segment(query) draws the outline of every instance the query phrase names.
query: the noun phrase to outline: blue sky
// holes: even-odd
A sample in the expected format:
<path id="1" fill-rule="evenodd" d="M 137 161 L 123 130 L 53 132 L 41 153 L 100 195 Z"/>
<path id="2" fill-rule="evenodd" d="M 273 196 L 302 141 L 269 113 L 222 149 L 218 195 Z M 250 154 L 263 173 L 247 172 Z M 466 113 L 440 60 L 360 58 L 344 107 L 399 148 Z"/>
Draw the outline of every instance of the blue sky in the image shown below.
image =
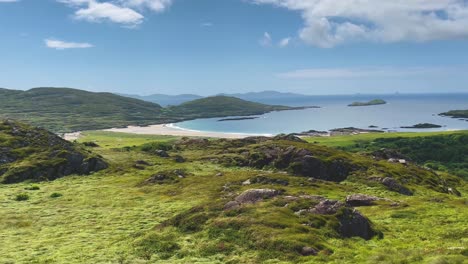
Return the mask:
<path id="1" fill-rule="evenodd" d="M 397 0 L 386 3 L 379 0 L 362 1 L 358 0 L 331 1 L 327 0 L 85 0 L 0 0 L 0 87 L 15 89 L 27 89 L 40 86 L 71 87 L 94 91 L 106 91 L 141 94 L 164 93 L 170 94 L 193 93 L 205 95 L 220 93 L 272 90 L 316 94 L 455 92 L 468 92 L 468 0 Z"/>

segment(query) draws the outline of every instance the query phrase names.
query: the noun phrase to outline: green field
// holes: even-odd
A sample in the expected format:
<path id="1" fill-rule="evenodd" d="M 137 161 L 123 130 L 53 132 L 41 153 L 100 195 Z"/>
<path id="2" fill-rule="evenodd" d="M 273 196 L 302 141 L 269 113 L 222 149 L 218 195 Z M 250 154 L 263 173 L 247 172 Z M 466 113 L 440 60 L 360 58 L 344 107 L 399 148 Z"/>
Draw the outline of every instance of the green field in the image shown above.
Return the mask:
<path id="1" fill-rule="evenodd" d="M 78 142 L 94 142 L 100 146 L 88 149 L 103 156 L 111 165 L 109 169 L 86 176 L 71 176 L 48 182 L 0 185 L 0 263 L 299 263 L 466 263 L 468 236 L 467 186 L 465 182 L 443 173 L 438 176 L 457 184 L 456 188 L 463 194 L 459 197 L 438 191 L 437 183 L 409 175 L 426 175 L 424 171 L 412 166 L 408 168 L 383 162 L 375 162 L 358 154 L 348 154 L 322 146 L 347 147 L 363 141 L 372 141 L 379 137 L 421 137 L 429 134 L 368 134 L 356 136 L 307 139 L 318 144 L 293 143 L 279 140 L 276 144 L 307 147 L 325 158 L 348 159 L 355 164 L 368 166 L 369 170 L 384 169 L 389 173 L 407 175 L 410 188 L 415 192 L 415 196 L 405 196 L 365 182 L 358 174 L 342 182 L 316 181 L 311 183 L 305 178 L 272 168 L 239 167 L 213 162 L 209 158 L 222 156 L 224 141 L 214 141 L 205 147 L 178 147 L 168 152 L 171 156 L 182 155 L 188 162 L 178 163 L 171 158 L 162 158 L 153 154 L 149 146 L 171 146 L 179 139 L 175 137 L 147 136 L 105 132 L 85 132 Z M 324 221 L 322 228 L 304 227 L 289 209 L 279 206 L 281 199 L 273 199 L 247 206 L 234 214 L 223 213 L 216 208 L 229 200 L 230 192 L 237 193 L 250 188 L 280 188 L 273 184 L 256 183 L 246 187 L 237 183 L 265 174 L 269 178 L 289 181 L 289 185 L 280 187 L 289 195 L 307 194 L 342 200 L 351 193 L 362 193 L 390 199 L 397 202 L 399 206 L 391 206 L 387 203 L 358 208 L 384 236 L 365 240 L 359 237 L 341 238 L 331 231 L 332 218 L 314 219 Z M 141 185 L 143 181 L 155 173 L 176 169 L 188 171 L 188 176 L 165 184 Z M 316 256 L 300 256 L 294 249 L 305 244 L 321 248 Z M 16 196 L 25 192 L 30 198 L 25 201 L 17 201 Z M 149 164 L 141 168 L 134 165 L 143 160 Z M 255 146 L 248 145 L 244 148 L 251 152 Z M 232 189 L 227 193 L 222 191 L 226 186 Z M 290 204 L 296 208 L 304 205 Z"/>

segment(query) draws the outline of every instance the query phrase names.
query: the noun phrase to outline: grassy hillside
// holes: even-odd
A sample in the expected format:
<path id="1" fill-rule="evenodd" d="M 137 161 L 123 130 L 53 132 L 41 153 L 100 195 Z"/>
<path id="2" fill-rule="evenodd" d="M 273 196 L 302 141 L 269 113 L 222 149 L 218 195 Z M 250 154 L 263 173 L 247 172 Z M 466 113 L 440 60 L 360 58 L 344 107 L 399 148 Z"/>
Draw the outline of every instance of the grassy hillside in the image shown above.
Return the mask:
<path id="1" fill-rule="evenodd" d="M 109 93 L 93 93 L 80 90 L 64 88 L 36 88 L 26 91 L 22 91 L 0 90 L 0 116 L 22 120 L 56 131 L 68 131 L 105 128 L 132 125 L 141 125 L 166 121 L 162 116 L 163 108 L 159 105 L 130 98 L 119 96 Z"/>
<path id="2" fill-rule="evenodd" d="M 104 132 L 85 132 L 81 142 L 93 142 L 98 145 L 89 149 L 103 156 L 110 163 L 110 168 L 87 177 L 69 177 L 33 185 L 25 183 L 0 186 L 0 237 L 3 244 L 0 248 L 0 262 L 11 263 L 463 263 L 466 258 L 466 229 L 468 216 L 464 197 L 467 193 L 466 183 L 446 173 L 424 169 L 412 163 L 405 165 L 374 159 L 366 155 L 354 154 L 317 144 L 306 143 L 295 138 L 281 137 L 275 139 L 253 138 L 242 140 L 212 140 L 138 135 Z M 347 196 L 357 193 L 383 198 L 367 206 L 357 206 L 356 210 L 362 217 L 352 213 L 354 207 L 341 207 L 327 215 L 315 210 L 322 200 L 345 202 Z M 369 224 L 369 237 L 344 232 L 343 227 L 351 220 Z M 241 194 L 258 189 L 274 190 L 254 202 L 239 204 Z M 414 194 L 405 196 L 378 181 L 377 177 L 391 177 Z M 16 201 L 18 193 L 26 193 L 30 198 L 26 201 Z M 462 197 L 449 193 L 447 188 L 457 188 Z M 159 150 L 165 150 L 169 156 L 162 155 Z M 315 175 L 330 176 L 317 179 Z M 229 203 L 233 208 L 225 209 Z"/>
<path id="3" fill-rule="evenodd" d="M 235 97 L 223 96 L 213 96 L 184 103 L 180 105 L 169 108 L 172 113 L 176 115 L 181 115 L 189 118 L 212 117 L 236 116 L 255 115 L 262 114 L 273 111 L 288 110 L 295 108 L 284 106 L 275 106 L 247 101 Z"/>
<path id="4" fill-rule="evenodd" d="M 201 99 L 185 103 L 179 106 L 165 108 L 153 103 L 131 98 L 124 97 L 109 93 L 96 93 L 66 88 L 36 88 L 26 91 L 20 91 L 0 89 L 0 118 L 11 118 L 26 121 L 34 125 L 43 127 L 55 132 L 65 132 L 101 129 L 134 125 L 145 125 L 175 122 L 197 118 L 222 117 L 229 116 L 262 114 L 270 111 L 296 109 L 283 106 L 272 106 L 245 101 L 237 98 L 220 96 Z"/>

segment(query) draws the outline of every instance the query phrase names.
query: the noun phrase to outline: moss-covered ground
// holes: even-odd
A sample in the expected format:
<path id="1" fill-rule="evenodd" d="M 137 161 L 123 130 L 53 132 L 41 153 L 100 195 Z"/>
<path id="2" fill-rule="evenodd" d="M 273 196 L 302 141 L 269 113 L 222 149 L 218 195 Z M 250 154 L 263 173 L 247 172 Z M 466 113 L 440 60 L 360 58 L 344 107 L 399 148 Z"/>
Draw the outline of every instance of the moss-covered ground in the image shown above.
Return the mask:
<path id="1" fill-rule="evenodd" d="M 404 196 L 372 184 L 366 184 L 354 178 L 339 183 L 310 180 L 272 169 L 264 170 L 245 167 L 226 166 L 200 158 L 215 150 L 210 148 L 184 149 L 169 151 L 171 155 L 181 155 L 188 160 L 180 164 L 171 158 L 163 158 L 143 150 L 141 146 L 148 143 L 169 145 L 179 139 L 174 137 L 144 136 L 105 132 L 86 132 L 79 142 L 94 142 L 99 146 L 88 149 L 103 156 L 111 165 L 109 169 L 87 176 L 70 176 L 49 182 L 0 185 L 0 263 L 466 263 L 468 235 L 467 185 L 461 180 L 456 188 L 462 193 L 461 197 L 439 192 L 422 184 L 410 184 L 415 196 Z M 251 188 L 270 188 L 281 189 L 288 195 L 307 194 L 342 200 L 349 194 L 362 193 L 390 199 L 399 203 L 397 207 L 384 203 L 359 209 L 383 235 L 367 240 L 360 238 L 341 238 L 333 232 L 334 219 L 326 218 L 300 219 L 286 207 L 281 199 L 271 199 L 230 212 L 224 212 L 220 207 L 230 198 L 229 193 L 238 193 Z M 186 170 L 187 176 L 169 183 L 145 185 L 141 183 L 159 171 Z M 309 138 L 318 149 L 323 144 L 334 146 L 352 145 L 355 137 Z M 290 182 L 287 186 L 261 183 L 245 186 L 240 183 L 259 175 Z M 306 245 L 319 249 L 318 256 L 302 256 L 294 250 Z M 366 158 L 356 154 L 345 154 L 358 163 L 370 162 Z M 394 165 L 386 165 L 389 173 L 408 172 Z M 300 208 L 310 206 L 298 202 L 289 206 Z M 359 135 L 359 139 L 371 140 L 374 135 Z M 333 150 L 324 147 L 324 151 L 340 155 Z M 309 221 L 309 226 L 303 226 L 301 221 Z M 145 160 L 146 165 L 135 166 Z M 18 200 L 18 195 L 29 197 Z"/>

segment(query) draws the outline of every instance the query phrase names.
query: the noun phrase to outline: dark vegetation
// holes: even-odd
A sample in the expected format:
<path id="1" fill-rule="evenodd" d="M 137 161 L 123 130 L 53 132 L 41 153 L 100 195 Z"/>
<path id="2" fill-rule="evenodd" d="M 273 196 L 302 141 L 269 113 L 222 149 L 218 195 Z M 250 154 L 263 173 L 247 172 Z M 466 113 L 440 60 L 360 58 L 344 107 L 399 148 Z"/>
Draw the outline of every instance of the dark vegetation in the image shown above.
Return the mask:
<path id="1" fill-rule="evenodd" d="M 444 113 L 439 114 L 443 116 L 448 116 L 454 118 L 468 118 L 468 110 L 452 110 Z"/>
<path id="2" fill-rule="evenodd" d="M 435 170 L 448 172 L 459 176 L 468 181 L 468 133 L 461 132 L 448 135 L 444 135 L 421 137 L 408 138 L 404 137 L 388 138 L 379 138 L 375 140 L 361 142 L 349 147 L 343 147 L 342 149 L 355 152 L 362 151 L 370 153 L 380 150 L 384 148 L 388 150 L 394 150 L 406 156 L 413 161 L 419 164 Z"/>
<path id="3" fill-rule="evenodd" d="M 92 154 L 46 130 L 32 127 L 12 120 L 0 121 L 0 183 L 15 183 L 25 181 L 38 181 L 51 180 L 71 174 L 87 174 L 107 168 L 107 164 L 101 157 Z"/>
<path id="4" fill-rule="evenodd" d="M 379 105 L 386 104 L 387 102 L 381 99 L 376 99 L 366 102 L 354 102 L 348 105 L 348 106 L 353 107 L 362 106 L 366 106 Z"/>
<path id="5" fill-rule="evenodd" d="M 411 126 L 403 126 L 400 128 L 415 129 L 420 129 L 437 128 L 441 128 L 442 126 L 440 125 L 428 123 L 421 123 Z"/>
<path id="6" fill-rule="evenodd" d="M 181 105 L 164 108 L 157 104 L 136 99 L 124 97 L 109 93 L 96 93 L 66 88 L 36 88 L 26 91 L 0 89 L 0 117 L 22 120 L 34 125 L 43 127 L 54 132 L 66 132 L 101 129 L 117 127 L 125 127 L 129 125 L 144 125 L 168 123 L 199 118 L 251 115 L 263 114 L 272 111 L 288 110 L 296 108 L 284 106 L 273 106 L 245 101 L 234 97 L 218 96 L 205 98 L 185 103 Z"/>

